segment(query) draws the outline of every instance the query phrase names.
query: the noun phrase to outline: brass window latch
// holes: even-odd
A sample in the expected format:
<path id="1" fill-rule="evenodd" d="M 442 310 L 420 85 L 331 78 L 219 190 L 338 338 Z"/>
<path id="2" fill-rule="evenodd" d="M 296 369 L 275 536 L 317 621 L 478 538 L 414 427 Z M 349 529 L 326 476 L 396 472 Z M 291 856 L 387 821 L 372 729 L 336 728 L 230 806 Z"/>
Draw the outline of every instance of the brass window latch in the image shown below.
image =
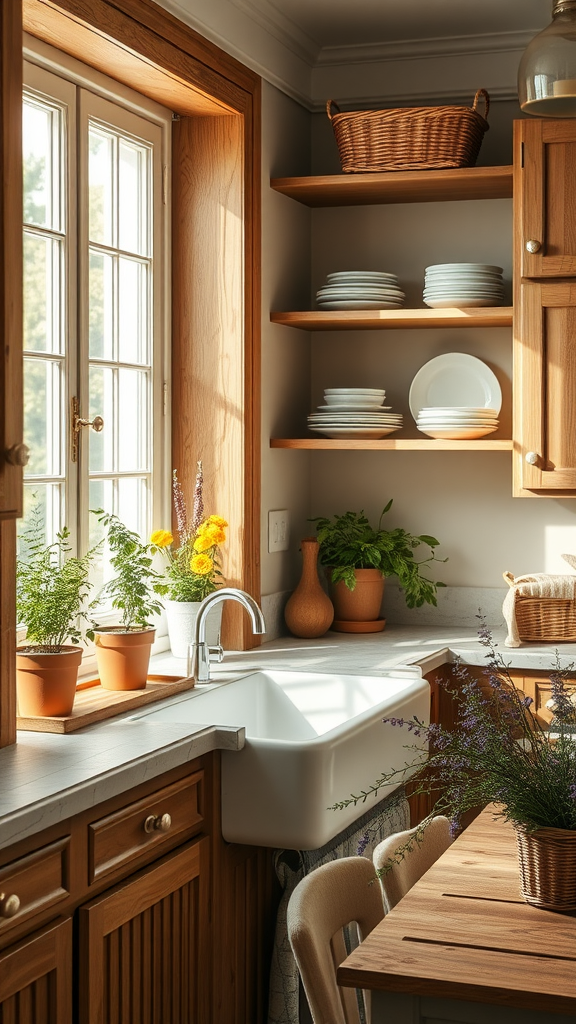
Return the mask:
<path id="1" fill-rule="evenodd" d="M 91 427 L 96 432 L 102 432 L 104 425 L 104 419 L 100 416 L 95 416 L 92 422 L 79 416 L 79 400 L 75 395 L 71 400 L 71 459 L 74 463 L 78 461 L 79 440 L 79 435 L 82 428 Z"/>

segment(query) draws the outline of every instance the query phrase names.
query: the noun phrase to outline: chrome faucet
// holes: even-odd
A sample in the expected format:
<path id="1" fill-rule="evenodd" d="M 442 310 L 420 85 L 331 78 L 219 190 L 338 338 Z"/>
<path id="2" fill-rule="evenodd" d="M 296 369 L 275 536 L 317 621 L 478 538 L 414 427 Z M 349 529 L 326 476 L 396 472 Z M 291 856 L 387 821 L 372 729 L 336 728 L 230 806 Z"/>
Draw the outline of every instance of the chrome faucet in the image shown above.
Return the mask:
<path id="1" fill-rule="evenodd" d="M 221 588 L 208 595 L 201 603 L 197 615 L 195 626 L 195 638 L 193 643 L 189 645 L 187 669 L 187 676 L 193 676 L 197 684 L 201 685 L 210 683 L 210 653 L 218 653 L 221 661 L 222 648 L 210 648 L 206 642 L 206 621 L 208 613 L 215 604 L 229 600 L 237 601 L 245 608 L 251 618 L 253 633 L 259 635 L 266 633 L 264 617 L 260 608 L 255 600 L 247 592 L 234 588 Z"/>

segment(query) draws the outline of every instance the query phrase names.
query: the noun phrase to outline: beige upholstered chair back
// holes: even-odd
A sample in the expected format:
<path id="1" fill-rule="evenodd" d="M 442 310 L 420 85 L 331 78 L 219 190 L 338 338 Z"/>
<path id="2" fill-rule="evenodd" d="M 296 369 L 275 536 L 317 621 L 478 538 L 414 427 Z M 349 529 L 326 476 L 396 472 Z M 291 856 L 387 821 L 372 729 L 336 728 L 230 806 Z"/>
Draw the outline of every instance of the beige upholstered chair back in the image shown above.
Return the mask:
<path id="1" fill-rule="evenodd" d="M 380 888 L 377 882 L 373 865 L 369 859 L 361 857 L 347 857 L 332 861 L 317 868 L 299 882 L 290 899 L 287 911 L 287 925 L 289 938 L 300 973 L 314 1024 L 359 1024 L 359 1013 L 355 989 L 339 988 L 336 983 L 336 969 L 347 956 L 342 929 L 352 922 L 357 922 L 361 939 L 365 938 L 382 918 L 384 913 Z"/>
<path id="2" fill-rule="evenodd" d="M 417 881 L 451 844 L 451 840 L 448 819 L 443 816 L 436 816 L 425 829 L 421 843 L 416 843 L 411 851 L 406 853 L 403 859 L 380 877 L 383 899 L 386 912 L 392 909 Z M 416 830 L 412 829 L 393 834 L 381 842 L 373 851 L 373 863 L 377 872 L 381 871 L 398 848 L 404 844 Z"/>

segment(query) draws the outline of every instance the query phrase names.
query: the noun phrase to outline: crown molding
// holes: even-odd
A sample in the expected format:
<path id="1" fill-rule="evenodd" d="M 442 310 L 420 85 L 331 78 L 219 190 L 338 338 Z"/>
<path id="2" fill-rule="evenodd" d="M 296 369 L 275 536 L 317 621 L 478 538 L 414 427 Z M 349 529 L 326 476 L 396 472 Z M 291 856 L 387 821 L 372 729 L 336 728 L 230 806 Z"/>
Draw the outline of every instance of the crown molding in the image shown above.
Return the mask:
<path id="1" fill-rule="evenodd" d="M 540 29 L 531 31 L 513 32 L 448 37 L 442 38 L 369 43 L 357 45 L 324 47 L 319 52 L 315 66 L 335 66 L 362 63 L 373 63 L 443 57 L 523 51 Z"/>
<path id="2" fill-rule="evenodd" d="M 308 63 L 311 68 L 317 64 L 322 50 L 321 46 L 280 10 L 274 4 L 260 2 L 256 3 L 251 0 L 230 0 L 233 6 L 242 11 L 255 23 L 259 25 L 286 48 Z"/>
<path id="3" fill-rule="evenodd" d="M 338 106 L 341 111 L 361 109 L 376 109 L 380 107 L 409 107 L 425 105 L 451 105 L 456 104 L 471 107 L 471 91 L 456 87 L 453 89 L 435 90 L 422 90 L 410 92 L 396 92 L 392 94 L 385 91 L 377 94 L 368 94 L 356 96 L 352 99 L 344 100 L 337 99 Z M 490 103 L 518 101 L 518 94 L 515 86 L 488 87 Z M 313 113 L 326 113 L 326 102 L 322 100 L 309 104 L 308 109 Z"/>

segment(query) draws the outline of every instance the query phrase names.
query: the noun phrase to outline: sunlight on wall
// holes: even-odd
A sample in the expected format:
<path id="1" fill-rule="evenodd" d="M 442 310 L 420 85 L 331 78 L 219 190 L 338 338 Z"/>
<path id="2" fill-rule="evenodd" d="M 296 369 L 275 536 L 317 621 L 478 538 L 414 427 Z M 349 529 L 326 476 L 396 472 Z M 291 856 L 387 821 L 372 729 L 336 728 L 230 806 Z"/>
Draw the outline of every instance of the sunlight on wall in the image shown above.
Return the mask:
<path id="1" fill-rule="evenodd" d="M 558 526 L 550 524 L 545 526 L 545 558 L 544 571 L 548 573 L 558 573 L 567 574 L 575 572 L 561 556 L 565 553 L 576 555 L 576 526 Z M 532 571 L 528 565 L 526 572 Z"/>

